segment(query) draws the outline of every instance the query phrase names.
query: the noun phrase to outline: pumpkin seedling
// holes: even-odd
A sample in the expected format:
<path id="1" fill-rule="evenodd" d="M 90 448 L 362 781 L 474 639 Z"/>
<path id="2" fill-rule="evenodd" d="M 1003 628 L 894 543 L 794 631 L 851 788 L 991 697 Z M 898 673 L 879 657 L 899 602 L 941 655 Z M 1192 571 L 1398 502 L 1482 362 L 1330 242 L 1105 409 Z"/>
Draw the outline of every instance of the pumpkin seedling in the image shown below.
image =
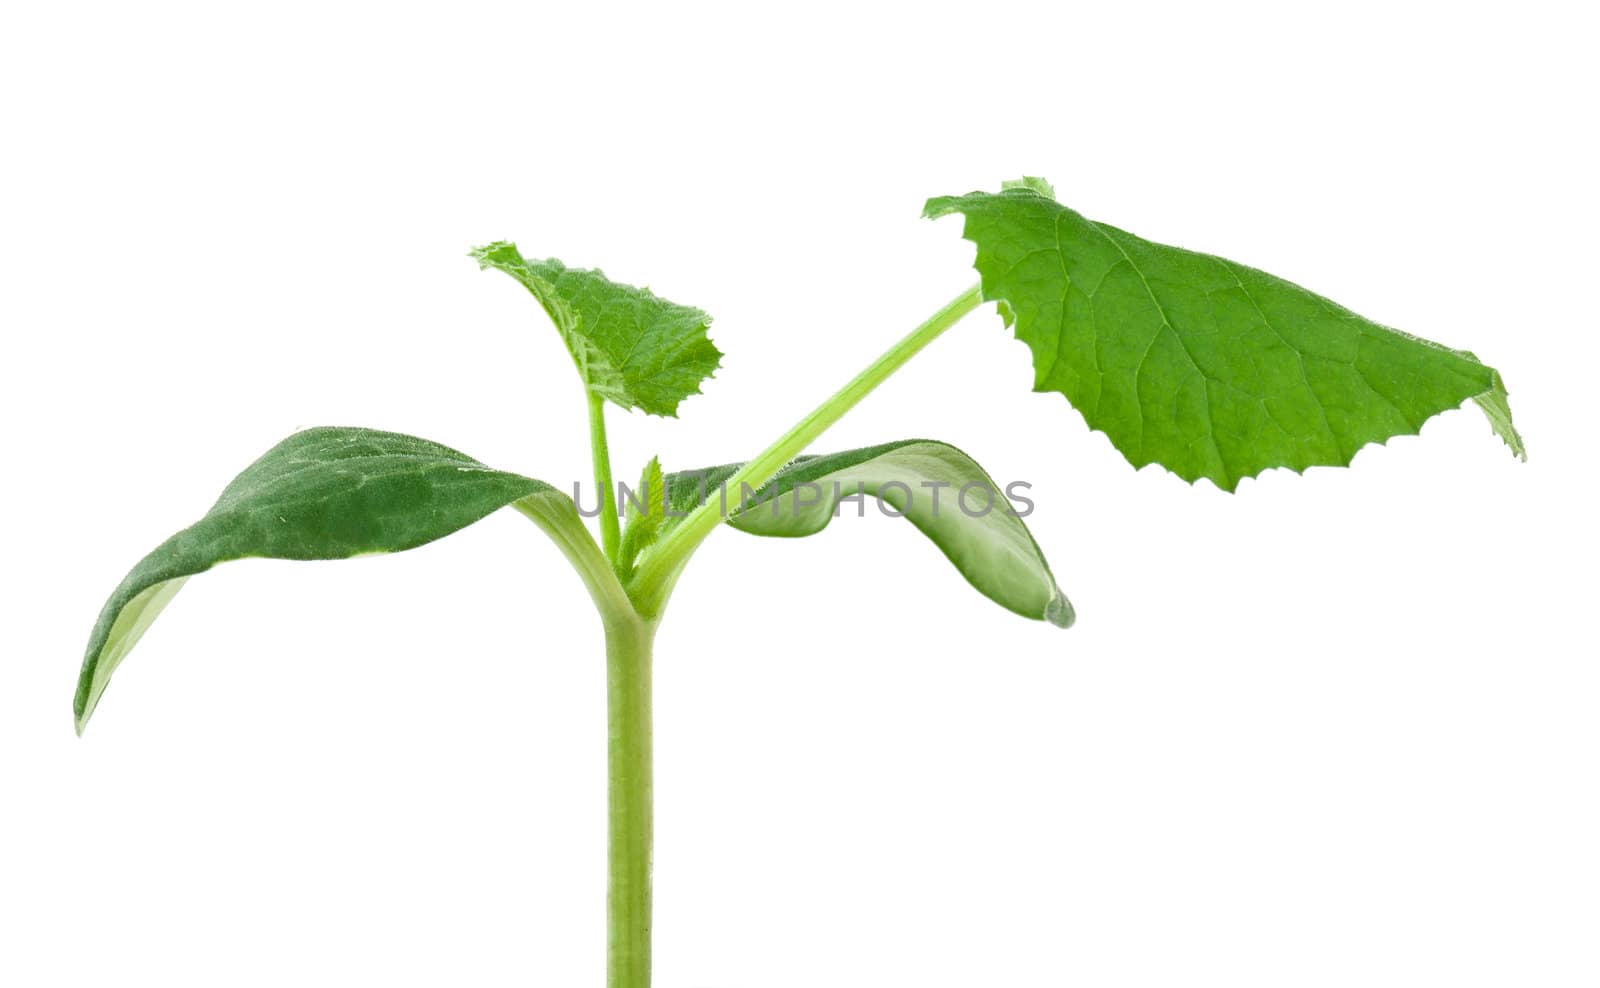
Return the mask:
<path id="1" fill-rule="evenodd" d="M 1287 281 L 1234 262 L 1145 240 L 1062 207 L 1042 179 L 1023 179 L 995 192 L 936 198 L 924 210 L 929 217 L 961 214 L 981 282 L 958 295 L 752 459 L 732 465 L 667 473 L 652 459 L 634 490 L 614 485 L 605 428 L 606 404 L 669 417 L 720 364 L 705 312 L 552 260 L 529 261 L 505 241 L 472 251 L 481 266 L 509 274 L 536 298 L 564 341 L 585 388 L 595 484 L 599 492 L 598 541 L 571 496 L 545 482 L 489 467 L 453 449 L 419 438 L 360 428 L 316 428 L 290 436 L 240 473 L 202 519 L 164 542 L 135 566 L 107 601 L 91 634 L 73 706 L 80 734 L 126 654 L 187 579 L 222 562 L 248 557 L 316 560 L 403 551 L 448 535 L 503 507 L 515 507 L 555 541 L 588 590 L 604 628 L 609 710 L 608 986 L 646 988 L 650 978 L 652 803 L 651 689 L 653 641 L 675 584 L 701 542 L 722 524 L 759 536 L 806 536 L 826 528 L 844 500 L 871 495 L 932 540 L 973 588 L 1016 614 L 1067 628 L 1075 614 L 1011 499 L 972 458 L 947 443 L 917 438 L 817 457 L 800 454 L 886 378 L 984 302 L 992 302 L 1033 356 L 1036 390 L 1059 392 L 1136 467 L 1156 462 L 1189 482 L 1207 479 L 1226 492 L 1266 469 L 1347 465 L 1362 446 L 1417 431 L 1431 416 L 1473 400 L 1515 455 L 1525 458 L 1499 374 L 1473 356 L 1379 325 Z"/>

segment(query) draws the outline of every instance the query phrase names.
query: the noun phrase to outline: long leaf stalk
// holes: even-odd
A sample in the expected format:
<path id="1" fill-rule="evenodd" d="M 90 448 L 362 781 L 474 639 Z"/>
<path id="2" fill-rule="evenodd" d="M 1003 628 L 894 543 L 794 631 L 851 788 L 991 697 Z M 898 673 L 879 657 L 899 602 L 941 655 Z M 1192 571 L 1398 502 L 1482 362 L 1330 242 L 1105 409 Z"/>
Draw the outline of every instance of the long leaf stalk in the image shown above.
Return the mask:
<path id="1" fill-rule="evenodd" d="M 981 287 L 976 284 L 937 311 L 845 385 L 737 471 L 724 485 L 730 498 L 737 498 L 745 486 L 758 487 L 805 449 L 905 363 L 982 303 Z M 629 590 L 642 615 L 659 616 L 679 572 L 694 550 L 723 519 L 721 498 L 706 498 L 644 558 Z"/>
<path id="2" fill-rule="evenodd" d="M 613 560 L 617 559 L 620 543 L 619 522 L 604 418 L 605 414 L 604 399 L 591 391 L 587 396 L 592 458 L 595 482 L 599 492 L 599 512 L 602 548 L 608 558 Z"/>

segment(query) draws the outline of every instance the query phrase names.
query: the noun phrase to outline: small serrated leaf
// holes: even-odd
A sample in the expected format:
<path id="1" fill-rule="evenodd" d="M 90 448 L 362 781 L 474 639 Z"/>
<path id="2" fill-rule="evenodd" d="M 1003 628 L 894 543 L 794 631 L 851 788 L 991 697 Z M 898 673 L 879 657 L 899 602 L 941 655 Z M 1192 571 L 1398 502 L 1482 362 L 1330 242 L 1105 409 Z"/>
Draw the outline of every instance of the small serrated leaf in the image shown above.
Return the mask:
<path id="1" fill-rule="evenodd" d="M 556 259 L 527 261 L 512 243 L 499 241 L 471 251 L 481 268 L 495 268 L 518 280 L 540 302 L 561 335 L 588 390 L 626 410 L 636 408 L 652 415 L 673 417 L 682 399 L 700 392 L 700 383 L 717 369 L 722 355 L 706 335 L 711 319 L 704 311 L 664 300 L 648 290 L 608 280 L 601 271 L 569 268 Z"/>

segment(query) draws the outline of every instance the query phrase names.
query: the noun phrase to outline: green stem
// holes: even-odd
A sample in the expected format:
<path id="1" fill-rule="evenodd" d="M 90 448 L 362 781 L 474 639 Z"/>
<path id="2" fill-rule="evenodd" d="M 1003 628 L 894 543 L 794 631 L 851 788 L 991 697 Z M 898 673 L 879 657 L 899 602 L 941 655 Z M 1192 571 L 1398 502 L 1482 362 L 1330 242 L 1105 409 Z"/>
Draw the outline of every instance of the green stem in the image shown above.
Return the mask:
<path id="1" fill-rule="evenodd" d="M 607 988 L 648 988 L 651 978 L 651 872 L 653 829 L 652 728 L 651 694 L 653 623 L 632 616 L 606 622 L 608 717 L 608 788 L 609 798 Z"/>
<path id="2" fill-rule="evenodd" d="M 653 822 L 651 669 L 655 623 L 639 617 L 610 564 L 579 517 L 570 498 L 554 490 L 520 499 L 514 506 L 548 533 L 582 578 L 603 621 L 606 645 L 608 725 L 608 841 L 607 954 L 608 988 L 648 988 L 650 981 L 651 943 L 651 865 Z"/>
<path id="3" fill-rule="evenodd" d="M 607 624 L 623 616 L 636 616 L 634 608 L 611 565 L 580 518 L 571 499 L 562 493 L 551 490 L 520 499 L 513 506 L 547 533 L 580 576 L 602 618 Z"/>
<path id="4" fill-rule="evenodd" d="M 730 501 L 739 497 L 745 485 L 755 488 L 769 479 L 908 360 L 982 303 L 981 286 L 974 285 L 924 322 L 727 480 L 725 485 Z M 653 617 L 659 614 L 679 571 L 697 546 L 723 520 L 719 497 L 710 496 L 653 548 L 642 563 L 632 584 L 631 594 L 641 613 Z"/>
<path id="5" fill-rule="evenodd" d="M 588 396 L 589 421 L 593 466 L 596 484 L 600 491 L 600 518 L 601 544 L 606 557 L 614 562 L 617 558 L 620 544 L 619 520 L 615 502 L 615 487 L 612 476 L 604 418 L 604 399 L 590 392 Z"/>

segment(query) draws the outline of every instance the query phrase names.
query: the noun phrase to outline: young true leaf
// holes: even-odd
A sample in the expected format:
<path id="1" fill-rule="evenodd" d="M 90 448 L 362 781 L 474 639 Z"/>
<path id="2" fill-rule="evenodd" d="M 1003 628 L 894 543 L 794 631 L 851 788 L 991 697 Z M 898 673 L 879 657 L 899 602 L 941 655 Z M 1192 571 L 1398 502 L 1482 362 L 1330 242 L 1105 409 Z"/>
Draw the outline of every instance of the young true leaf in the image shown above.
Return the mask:
<path id="1" fill-rule="evenodd" d="M 678 404 L 688 396 L 700 393 L 699 384 L 717 369 L 722 355 L 705 334 L 711 320 L 704 311 L 663 300 L 647 290 L 610 281 L 600 271 L 568 268 L 556 259 L 526 261 L 513 243 L 495 242 L 471 252 L 482 268 L 494 268 L 510 275 L 526 287 L 544 308 L 566 344 L 589 391 L 625 409 L 637 408 L 657 416 L 675 416 Z"/>
<path id="2" fill-rule="evenodd" d="M 1023 616 L 1067 627 L 1075 620 L 1073 607 L 1058 587 L 1043 554 L 1006 495 L 974 460 L 951 445 L 929 440 L 908 440 L 832 454 L 798 458 L 757 491 L 724 489 L 724 483 L 738 468 L 738 464 L 667 475 L 668 498 L 674 515 L 682 514 L 704 499 L 726 504 L 727 523 L 735 529 L 762 536 L 801 537 L 821 532 L 836 515 L 843 499 L 865 495 L 883 503 L 871 511 L 905 517 L 937 546 L 976 589 L 1004 607 Z M 857 504 L 858 512 L 868 511 L 866 497 Z"/>
<path id="3" fill-rule="evenodd" d="M 657 538 L 666 519 L 666 485 L 658 457 L 652 457 L 643 470 L 638 485 L 622 503 L 628 521 L 621 540 L 617 570 L 624 578 L 631 573 L 639 554 Z"/>
<path id="4" fill-rule="evenodd" d="M 1059 391 L 1136 466 L 1157 462 L 1190 482 L 1205 477 L 1231 492 L 1241 479 L 1278 466 L 1346 465 L 1363 445 L 1417 432 L 1427 419 L 1473 398 L 1486 410 L 1494 430 L 1518 456 L 1525 456 L 1498 373 L 1472 356 L 1381 326 L 1285 280 L 1221 258 L 1158 244 L 1086 218 L 1054 201 L 1046 182 L 1029 178 L 995 193 L 929 199 L 924 215 L 964 214 L 964 236 L 976 244 L 983 296 L 999 303 L 1003 317 L 1033 352 L 1036 391 Z"/>
<path id="5" fill-rule="evenodd" d="M 494 470 L 448 447 L 409 436 L 356 428 L 317 428 L 295 434 L 271 449 L 236 477 L 205 516 L 152 551 L 125 578 L 106 603 L 91 634 L 74 701 L 75 720 L 80 734 L 115 669 L 187 578 L 224 561 L 253 557 L 305 560 L 338 559 L 410 549 L 452 533 L 513 502 L 551 501 L 538 506 L 542 515 L 558 518 L 563 508 L 582 529 L 569 497 L 538 480 Z"/>

